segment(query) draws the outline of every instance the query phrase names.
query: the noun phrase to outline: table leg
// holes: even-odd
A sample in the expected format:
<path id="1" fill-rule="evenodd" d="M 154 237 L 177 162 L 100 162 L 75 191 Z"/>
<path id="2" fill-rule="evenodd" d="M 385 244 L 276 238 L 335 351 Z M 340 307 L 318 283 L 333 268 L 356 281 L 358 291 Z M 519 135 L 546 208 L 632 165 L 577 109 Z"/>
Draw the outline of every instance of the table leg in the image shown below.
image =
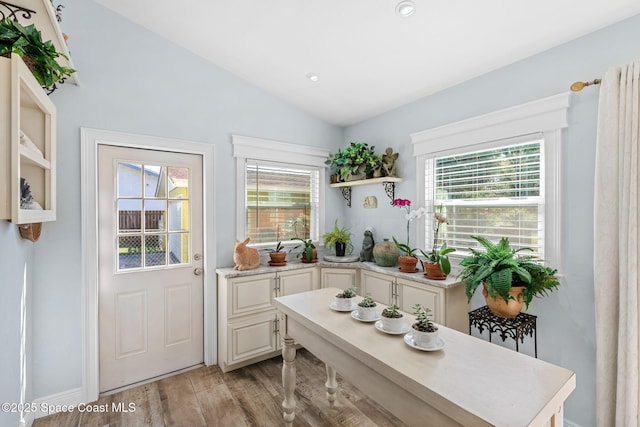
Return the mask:
<path id="1" fill-rule="evenodd" d="M 283 343 L 282 354 L 283 358 L 282 379 L 284 391 L 284 399 L 282 406 L 284 411 L 283 416 L 286 426 L 291 427 L 295 416 L 295 410 L 296 404 L 294 395 L 296 384 L 296 373 L 295 358 L 296 354 L 295 341 L 287 337 L 283 337 Z"/>
<path id="2" fill-rule="evenodd" d="M 327 376 L 327 380 L 325 384 L 326 388 L 326 394 L 330 407 L 333 407 L 336 399 L 336 393 L 338 385 L 336 379 L 336 371 L 331 367 L 325 363 Z"/>

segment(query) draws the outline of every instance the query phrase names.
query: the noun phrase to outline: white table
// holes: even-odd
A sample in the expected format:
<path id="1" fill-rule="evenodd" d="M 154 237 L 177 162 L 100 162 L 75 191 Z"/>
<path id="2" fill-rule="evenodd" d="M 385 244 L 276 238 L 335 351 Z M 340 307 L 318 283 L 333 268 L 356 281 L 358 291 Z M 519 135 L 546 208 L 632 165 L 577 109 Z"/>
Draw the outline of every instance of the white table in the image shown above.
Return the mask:
<path id="1" fill-rule="evenodd" d="M 575 373 L 571 371 L 439 325 L 440 336 L 444 341 L 444 349 L 432 353 L 410 348 L 403 340 L 403 335 L 389 335 L 375 329 L 374 324 L 361 322 L 351 318 L 349 312 L 336 312 L 328 308 L 335 294 L 341 291 L 336 288 L 325 288 L 317 290 L 275 298 L 275 306 L 283 314 L 284 320 L 281 330 L 283 337 L 283 382 L 285 394 L 283 404 L 285 424 L 291 426 L 295 417 L 295 362 L 296 344 L 300 344 L 327 365 L 327 396 L 330 402 L 334 402 L 337 385 L 335 378 L 336 371 L 372 399 L 410 426 L 436 425 L 441 426 L 563 426 L 563 403 L 575 387 Z M 404 313 L 408 323 L 413 323 L 413 315 Z"/>

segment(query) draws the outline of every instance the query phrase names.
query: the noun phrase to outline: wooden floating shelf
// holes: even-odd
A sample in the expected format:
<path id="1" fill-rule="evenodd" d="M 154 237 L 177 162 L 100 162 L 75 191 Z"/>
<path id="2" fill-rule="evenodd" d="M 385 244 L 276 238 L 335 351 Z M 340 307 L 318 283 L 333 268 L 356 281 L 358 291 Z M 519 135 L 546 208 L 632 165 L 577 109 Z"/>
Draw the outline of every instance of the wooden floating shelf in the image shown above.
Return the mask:
<path id="1" fill-rule="evenodd" d="M 378 178 L 373 178 L 369 179 L 335 183 L 330 184 L 330 188 L 341 188 L 342 194 L 347 202 L 347 206 L 351 208 L 351 187 L 356 186 L 375 184 L 381 183 L 384 186 L 386 194 L 390 197 L 392 204 L 395 197 L 395 183 L 403 182 L 403 179 L 398 177 L 382 177 Z"/>

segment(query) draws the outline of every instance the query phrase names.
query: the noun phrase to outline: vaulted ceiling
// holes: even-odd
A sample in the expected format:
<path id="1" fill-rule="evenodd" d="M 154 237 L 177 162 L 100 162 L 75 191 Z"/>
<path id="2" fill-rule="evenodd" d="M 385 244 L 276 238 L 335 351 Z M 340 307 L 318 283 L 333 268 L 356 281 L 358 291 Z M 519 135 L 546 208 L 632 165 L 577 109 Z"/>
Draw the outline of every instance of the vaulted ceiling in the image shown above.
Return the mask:
<path id="1" fill-rule="evenodd" d="M 343 126 L 355 123 L 581 36 L 639 13 L 640 3 L 636 0 L 414 0 L 415 11 L 410 17 L 400 17 L 395 10 L 400 0 L 161 0 L 97 0 L 97 2 L 133 21 L 330 123 Z M 319 76 L 316 83 L 307 78 L 310 73 Z"/>

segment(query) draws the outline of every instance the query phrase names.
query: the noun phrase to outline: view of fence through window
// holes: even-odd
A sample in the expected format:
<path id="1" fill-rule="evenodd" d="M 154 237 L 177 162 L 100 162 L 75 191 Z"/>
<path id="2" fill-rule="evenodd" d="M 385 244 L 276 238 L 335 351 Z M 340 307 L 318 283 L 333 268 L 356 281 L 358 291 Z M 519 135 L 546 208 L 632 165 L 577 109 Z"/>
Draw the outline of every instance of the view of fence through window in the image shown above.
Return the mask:
<path id="1" fill-rule="evenodd" d="M 435 158 L 427 172 L 426 182 L 428 191 L 432 192 L 432 203 L 436 212 L 440 210 L 449 219 L 449 224 L 441 230 L 440 238 L 463 253 L 479 245 L 469 236 L 477 234 L 497 243 L 502 237 L 508 237 L 513 248 L 531 247 L 542 257 L 544 246 L 544 193 L 543 160 L 541 139 L 520 144 L 500 148 Z M 426 236 L 428 245 L 432 240 L 432 218 L 427 218 Z"/>
<path id="2" fill-rule="evenodd" d="M 189 244 L 189 168 L 146 165 L 119 161 L 117 169 L 117 207 L 118 213 L 117 248 L 118 270 L 137 269 L 190 263 Z"/>
<path id="3" fill-rule="evenodd" d="M 304 239 L 317 239 L 317 216 L 319 195 L 319 175 L 317 170 L 282 166 L 266 165 L 248 161 L 246 167 L 246 232 L 252 243 L 270 243 L 280 241 L 286 241 L 296 237 Z"/>

